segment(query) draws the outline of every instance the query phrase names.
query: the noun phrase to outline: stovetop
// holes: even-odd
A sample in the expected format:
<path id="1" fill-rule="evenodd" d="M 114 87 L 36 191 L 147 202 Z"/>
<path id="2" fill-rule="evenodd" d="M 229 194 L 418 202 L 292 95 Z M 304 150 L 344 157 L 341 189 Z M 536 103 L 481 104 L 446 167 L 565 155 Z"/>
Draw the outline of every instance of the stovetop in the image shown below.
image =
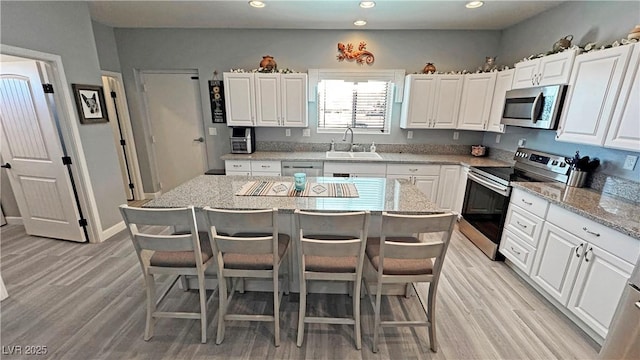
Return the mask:
<path id="1" fill-rule="evenodd" d="M 566 157 L 558 155 L 546 153 L 540 151 L 522 148 L 519 148 L 514 155 L 515 165 L 512 167 L 473 167 L 472 171 L 476 172 L 502 184 L 507 185 L 511 182 L 552 182 L 550 181 L 566 182 L 568 177 L 569 166 L 566 162 Z"/>

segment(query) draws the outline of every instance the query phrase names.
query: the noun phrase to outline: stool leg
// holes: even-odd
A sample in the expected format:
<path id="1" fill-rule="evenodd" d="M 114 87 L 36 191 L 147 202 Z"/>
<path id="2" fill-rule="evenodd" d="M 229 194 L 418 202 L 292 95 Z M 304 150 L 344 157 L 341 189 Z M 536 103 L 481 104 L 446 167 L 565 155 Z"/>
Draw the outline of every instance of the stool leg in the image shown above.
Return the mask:
<path id="1" fill-rule="evenodd" d="M 352 297 L 354 306 L 353 308 L 354 316 L 355 337 L 356 345 L 356 349 L 360 350 L 362 346 L 361 337 L 361 326 L 360 309 L 360 305 L 361 297 L 359 296 L 361 291 L 361 281 L 356 280 L 355 282 L 354 296 Z"/>
<path id="2" fill-rule="evenodd" d="M 377 283 L 376 296 L 376 300 L 374 312 L 374 331 L 373 350 L 374 354 L 378 352 L 378 343 L 380 328 L 380 324 L 381 320 L 380 319 L 381 297 L 381 291 L 382 285 L 380 281 Z"/>
<path id="3" fill-rule="evenodd" d="M 273 287 L 274 315 L 274 326 L 275 346 L 278 347 L 280 346 L 280 335 L 279 312 L 279 306 L 280 308 L 279 299 L 279 277 L 277 268 L 275 268 L 273 276 Z"/>
<path id="4" fill-rule="evenodd" d="M 218 345 L 222 343 L 224 339 L 225 325 L 225 317 L 227 304 L 227 279 L 223 277 L 218 280 L 219 292 L 219 301 L 218 320 L 218 324 L 216 342 Z M 222 271 L 219 271 L 218 274 L 222 274 Z"/>
<path id="5" fill-rule="evenodd" d="M 145 277 L 147 297 L 147 308 L 146 321 L 144 341 L 150 340 L 153 336 L 154 332 L 155 319 L 153 318 L 153 314 L 156 310 L 155 295 L 155 282 L 153 274 L 146 274 Z"/>
<path id="6" fill-rule="evenodd" d="M 207 316 L 206 291 L 204 281 L 204 273 L 198 275 L 198 282 L 200 303 L 200 307 L 201 335 L 201 343 L 207 343 Z"/>
<path id="7" fill-rule="evenodd" d="M 306 281 L 304 278 L 304 274 L 302 274 L 300 284 L 300 295 L 299 312 L 298 327 L 297 346 L 300 347 L 302 346 L 304 334 L 304 325 L 305 327 L 304 321 L 306 310 Z"/>
<path id="8" fill-rule="evenodd" d="M 436 340 L 435 305 L 436 301 L 435 297 L 436 293 L 436 284 L 430 282 L 429 286 L 428 303 L 429 312 L 428 317 L 429 323 L 430 321 L 429 327 L 429 331 L 430 347 L 433 352 L 437 352 L 438 348 L 437 339 Z"/>

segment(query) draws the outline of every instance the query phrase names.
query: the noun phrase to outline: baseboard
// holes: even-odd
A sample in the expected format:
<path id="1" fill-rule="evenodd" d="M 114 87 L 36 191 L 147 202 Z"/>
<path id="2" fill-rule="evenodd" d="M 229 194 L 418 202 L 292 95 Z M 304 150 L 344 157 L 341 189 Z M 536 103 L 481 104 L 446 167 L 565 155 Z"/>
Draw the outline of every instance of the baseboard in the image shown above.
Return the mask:
<path id="1" fill-rule="evenodd" d="M 5 215 L 5 219 L 8 225 L 23 225 L 23 219 L 22 217 L 6 216 Z"/>
<path id="2" fill-rule="evenodd" d="M 103 230 L 100 236 L 100 240 L 101 242 L 106 240 L 126 229 L 126 226 L 124 221 L 122 221 L 118 223 L 105 230 Z"/>
<path id="3" fill-rule="evenodd" d="M 161 194 L 162 196 L 162 191 L 157 191 L 159 192 L 151 193 L 144 193 L 145 199 L 157 199 Z"/>

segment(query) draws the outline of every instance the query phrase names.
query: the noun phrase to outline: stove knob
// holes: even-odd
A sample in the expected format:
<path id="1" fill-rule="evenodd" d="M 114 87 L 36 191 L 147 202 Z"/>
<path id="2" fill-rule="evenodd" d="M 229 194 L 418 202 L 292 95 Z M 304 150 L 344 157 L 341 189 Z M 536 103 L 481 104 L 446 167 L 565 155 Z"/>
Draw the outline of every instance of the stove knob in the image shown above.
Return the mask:
<path id="1" fill-rule="evenodd" d="M 561 162 L 559 166 L 559 167 L 564 168 L 566 165 L 566 163 L 562 162 Z"/>
<path id="2" fill-rule="evenodd" d="M 558 161 L 557 160 L 553 160 L 551 164 L 553 166 L 557 165 L 558 163 Z"/>

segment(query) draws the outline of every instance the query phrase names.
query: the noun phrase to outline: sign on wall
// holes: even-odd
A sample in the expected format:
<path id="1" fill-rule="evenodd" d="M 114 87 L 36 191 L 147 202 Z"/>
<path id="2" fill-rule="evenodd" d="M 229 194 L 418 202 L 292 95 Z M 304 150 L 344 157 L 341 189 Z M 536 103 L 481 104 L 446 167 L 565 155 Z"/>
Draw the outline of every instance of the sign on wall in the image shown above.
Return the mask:
<path id="1" fill-rule="evenodd" d="M 221 80 L 210 80 L 209 83 L 209 89 L 211 106 L 212 118 L 213 123 L 226 123 L 226 119 L 225 106 L 223 84 Z"/>

